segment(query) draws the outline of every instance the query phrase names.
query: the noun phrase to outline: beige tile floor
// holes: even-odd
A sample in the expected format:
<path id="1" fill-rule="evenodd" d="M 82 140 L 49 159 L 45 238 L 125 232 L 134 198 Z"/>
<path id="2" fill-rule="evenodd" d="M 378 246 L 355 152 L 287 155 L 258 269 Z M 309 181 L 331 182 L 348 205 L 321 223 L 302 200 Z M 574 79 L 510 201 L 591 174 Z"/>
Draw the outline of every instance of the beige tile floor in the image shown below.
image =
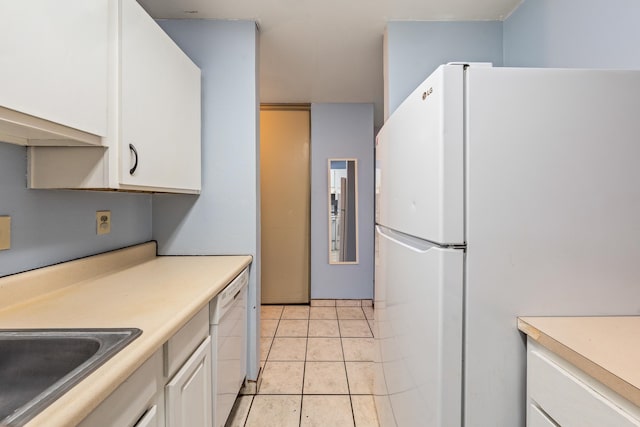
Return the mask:
<path id="1" fill-rule="evenodd" d="M 373 340 L 372 329 L 373 309 L 370 301 L 350 300 L 313 300 L 311 306 L 287 305 L 269 305 L 261 307 L 261 354 L 262 382 L 257 394 L 240 396 L 225 427 L 285 427 L 289 426 L 378 427 L 373 396 Z"/>

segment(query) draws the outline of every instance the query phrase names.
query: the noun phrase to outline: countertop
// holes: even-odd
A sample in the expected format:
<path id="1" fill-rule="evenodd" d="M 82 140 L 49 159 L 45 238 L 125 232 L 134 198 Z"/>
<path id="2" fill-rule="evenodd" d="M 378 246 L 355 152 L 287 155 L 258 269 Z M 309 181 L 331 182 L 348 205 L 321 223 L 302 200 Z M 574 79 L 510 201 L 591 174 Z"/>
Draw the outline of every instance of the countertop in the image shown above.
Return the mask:
<path id="1" fill-rule="evenodd" d="M 252 261 L 251 256 L 156 256 L 155 242 L 15 275 L 0 279 L 0 328 L 102 328 L 135 327 L 144 331 L 139 337 L 28 423 L 28 427 L 49 426 L 69 426 L 77 424 L 97 406 L 192 317 L 214 297 Z"/>
<path id="2" fill-rule="evenodd" d="M 640 316 L 614 316 L 612 317 L 523 317 L 518 319 L 518 328 L 541 345 L 560 356 L 636 405 L 640 406 L 640 340 Z"/>

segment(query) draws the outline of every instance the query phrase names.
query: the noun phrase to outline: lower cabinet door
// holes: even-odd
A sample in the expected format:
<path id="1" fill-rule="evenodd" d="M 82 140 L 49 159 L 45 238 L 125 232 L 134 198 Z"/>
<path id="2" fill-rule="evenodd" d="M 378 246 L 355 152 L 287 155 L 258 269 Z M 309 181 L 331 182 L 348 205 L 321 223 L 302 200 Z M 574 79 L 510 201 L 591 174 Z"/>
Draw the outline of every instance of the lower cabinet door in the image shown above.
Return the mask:
<path id="1" fill-rule="evenodd" d="M 210 427 L 212 422 L 211 395 L 212 391 L 211 378 L 211 340 L 208 336 L 198 347 L 192 355 L 178 371 L 165 388 L 166 427 Z"/>

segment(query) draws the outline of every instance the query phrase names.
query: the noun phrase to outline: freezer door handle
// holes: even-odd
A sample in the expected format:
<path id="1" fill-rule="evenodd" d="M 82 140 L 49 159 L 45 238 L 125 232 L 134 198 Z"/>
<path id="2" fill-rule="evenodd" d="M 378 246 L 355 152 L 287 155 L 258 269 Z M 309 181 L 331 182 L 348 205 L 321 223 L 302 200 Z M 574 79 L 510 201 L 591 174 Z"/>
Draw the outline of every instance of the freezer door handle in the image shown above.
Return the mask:
<path id="1" fill-rule="evenodd" d="M 385 238 L 392 241 L 397 244 L 418 253 L 425 253 L 431 249 L 439 246 L 427 241 L 406 235 L 392 230 L 383 226 L 376 225 L 376 231 Z"/>

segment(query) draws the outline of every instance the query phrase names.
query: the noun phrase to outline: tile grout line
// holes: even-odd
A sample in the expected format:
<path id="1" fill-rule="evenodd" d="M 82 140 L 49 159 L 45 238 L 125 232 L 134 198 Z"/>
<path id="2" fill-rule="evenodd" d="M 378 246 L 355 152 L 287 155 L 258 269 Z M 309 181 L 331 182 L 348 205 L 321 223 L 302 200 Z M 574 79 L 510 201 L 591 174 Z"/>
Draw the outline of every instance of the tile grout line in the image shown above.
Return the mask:
<path id="1" fill-rule="evenodd" d="M 271 352 L 280 323 L 281 318 L 284 311 L 284 305 L 278 319 L 273 319 L 278 321 L 272 337 L 268 337 L 272 340 L 271 341 L 269 348 L 265 357 L 264 364 L 264 368 L 262 373 L 264 376 L 264 371 L 266 371 L 267 363 L 269 359 L 270 352 Z M 252 397 L 251 403 L 245 419 L 242 427 L 246 427 L 253 405 L 255 398 L 259 393 L 259 391 L 256 387 L 256 393 Z"/>
<path id="2" fill-rule="evenodd" d="M 363 312 L 365 316 L 365 319 L 367 323 L 367 325 L 371 333 L 373 339 L 374 338 L 374 332 L 371 326 L 370 320 L 375 320 L 372 318 L 373 319 L 369 319 L 363 309 Z M 371 308 L 373 308 L 372 306 Z"/>
<path id="3" fill-rule="evenodd" d="M 283 307 L 277 320 L 277 324 L 272 337 L 267 337 L 271 339 L 271 342 L 267 353 L 265 356 L 263 374 L 266 369 L 270 353 L 274 343 L 277 330 L 280 324 L 280 320 L 284 311 L 284 305 Z M 257 388 L 255 394 L 251 398 L 251 402 L 249 406 L 249 409 L 242 425 L 244 427 L 247 425 L 255 399 L 259 392 Z M 261 306 L 262 309 L 262 303 Z M 266 320 L 268 319 L 263 319 Z"/>
<path id="4" fill-rule="evenodd" d="M 350 385 L 346 362 L 346 356 L 344 351 L 344 347 L 342 333 L 340 330 L 340 342 L 343 358 L 343 364 L 345 372 L 345 375 L 347 383 L 347 388 L 349 399 L 349 403 L 351 410 L 352 419 L 354 427 L 356 426 L 354 410 L 353 409 L 353 404 Z"/>
<path id="5" fill-rule="evenodd" d="M 254 396 L 251 396 L 251 403 L 249 404 L 249 408 L 247 412 L 246 416 L 243 423 L 242 422 L 242 427 L 246 427 L 249 417 L 256 395 L 252 395 Z"/>
<path id="6" fill-rule="evenodd" d="M 350 400 L 352 408 L 352 413 L 353 417 L 354 427 L 357 427 L 355 416 L 355 412 L 353 408 L 353 403 L 352 396 L 350 393 Z M 371 328 L 369 324 L 368 319 L 365 312 L 364 313 L 364 308 L 361 306 L 360 308 L 364 316 L 368 327 L 372 334 L 373 335 Z M 345 358 L 345 369 L 346 367 L 346 356 Z M 372 392 L 373 394 L 373 390 L 371 390 Z"/>
<path id="7" fill-rule="evenodd" d="M 271 343 L 264 362 L 264 371 L 266 371 L 267 363 L 269 360 L 269 356 L 274 344 L 278 329 L 280 326 L 280 321 L 282 317 L 282 315 L 284 311 L 284 305 L 281 311 L 279 318 L 275 320 L 277 320 L 276 328 L 275 328 L 272 339 L 271 338 Z M 256 389 L 256 396 L 259 392 L 260 391 Z"/>
<path id="8" fill-rule="evenodd" d="M 349 390 L 350 392 L 349 396 L 351 405 L 354 427 L 357 427 L 355 416 L 355 413 L 353 405 L 353 401 L 352 397 L 351 390 Z M 369 319 L 367 317 L 363 307 L 361 306 L 360 308 L 365 318 L 368 328 L 371 333 L 372 338 L 373 336 L 373 332 L 369 323 Z M 346 355 L 345 357 L 345 371 L 346 369 Z M 371 396 L 373 396 L 373 390 L 371 390 Z M 348 370 L 347 372 L 347 382 L 348 380 Z M 363 395 L 361 394 L 354 394 L 357 395 Z M 342 337 L 341 340 L 342 342 Z"/>
<path id="9" fill-rule="evenodd" d="M 299 423 L 299 427 L 301 427 L 302 423 L 303 410 L 302 410 L 304 395 L 304 383 L 306 371 L 307 356 L 309 336 L 310 320 L 311 305 L 309 303 L 309 310 L 307 316 L 307 329 L 305 345 L 305 349 L 303 367 L 302 383 L 301 390 L 300 408 Z"/>
<path id="10" fill-rule="evenodd" d="M 272 337 L 270 337 L 270 344 L 264 359 L 265 367 L 266 369 L 266 364 L 269 358 L 269 356 L 275 340 L 275 330 L 274 332 L 274 336 Z M 278 323 L 276 326 L 276 331 L 279 324 L 279 320 Z"/>

